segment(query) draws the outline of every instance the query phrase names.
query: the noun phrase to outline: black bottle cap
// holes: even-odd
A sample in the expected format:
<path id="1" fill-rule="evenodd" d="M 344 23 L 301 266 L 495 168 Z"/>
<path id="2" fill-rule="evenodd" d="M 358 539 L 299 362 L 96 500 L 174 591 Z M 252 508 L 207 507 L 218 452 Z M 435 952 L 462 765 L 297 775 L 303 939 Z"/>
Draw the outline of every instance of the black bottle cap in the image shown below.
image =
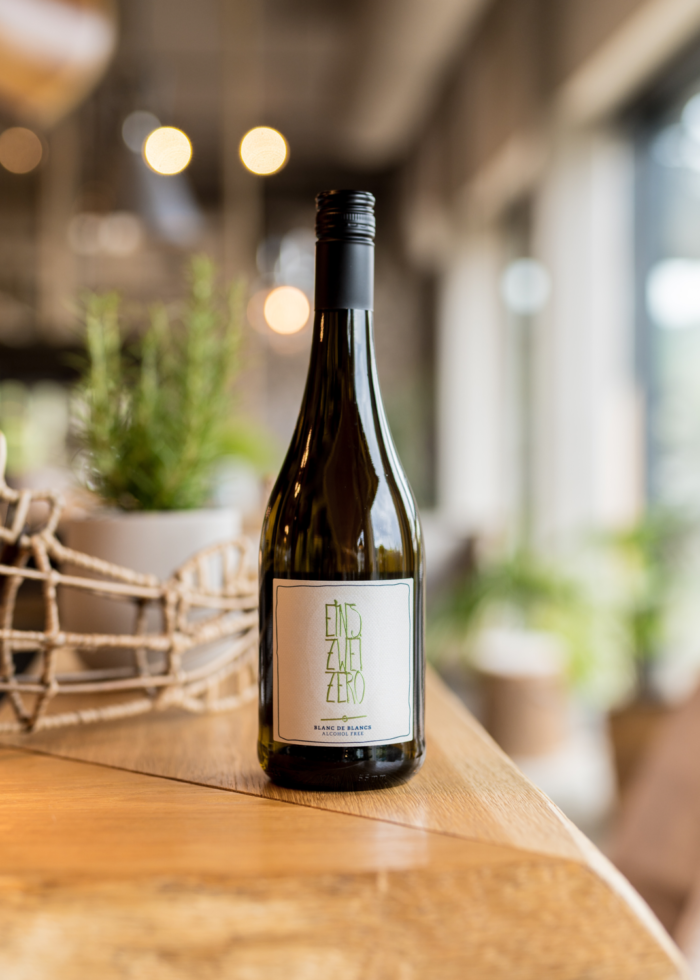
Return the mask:
<path id="1" fill-rule="evenodd" d="M 316 232 L 318 242 L 341 241 L 374 244 L 375 222 L 374 212 L 375 198 L 371 193 L 357 190 L 330 190 L 319 193 L 316 198 L 317 215 L 316 220 Z"/>

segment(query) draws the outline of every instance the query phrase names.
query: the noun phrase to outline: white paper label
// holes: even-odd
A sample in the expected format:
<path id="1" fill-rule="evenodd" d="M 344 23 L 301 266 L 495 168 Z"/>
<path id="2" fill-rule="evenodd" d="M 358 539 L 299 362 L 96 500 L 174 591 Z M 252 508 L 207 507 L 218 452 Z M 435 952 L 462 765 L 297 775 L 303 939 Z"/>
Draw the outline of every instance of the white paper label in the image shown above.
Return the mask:
<path id="1" fill-rule="evenodd" d="M 357 582 L 315 582 L 275 578 L 273 585 L 273 706 L 274 710 L 273 733 L 275 740 L 296 744 L 332 745 L 391 744 L 413 739 L 413 583 L 412 579 Z"/>

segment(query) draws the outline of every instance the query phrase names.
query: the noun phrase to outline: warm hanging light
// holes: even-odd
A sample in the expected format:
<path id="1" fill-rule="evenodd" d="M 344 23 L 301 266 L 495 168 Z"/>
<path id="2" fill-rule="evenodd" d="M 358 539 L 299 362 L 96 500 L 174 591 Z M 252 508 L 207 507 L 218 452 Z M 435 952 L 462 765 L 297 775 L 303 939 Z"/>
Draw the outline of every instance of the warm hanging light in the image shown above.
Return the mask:
<path id="1" fill-rule="evenodd" d="M 116 48 L 118 36 L 117 0 L 0 0 L 0 100 L 24 119 L 33 121 L 40 127 L 52 127 L 86 97 L 102 76 Z"/>
<path id="2" fill-rule="evenodd" d="M 149 166 L 157 173 L 165 175 L 172 175 L 182 172 L 188 165 L 192 156 L 192 145 L 186 134 L 176 127 L 163 126 L 156 129 L 148 135 L 143 146 L 144 157 Z"/>
<path id="3" fill-rule="evenodd" d="M 309 301 L 303 291 L 293 286 L 280 286 L 273 289 L 268 295 L 265 301 L 263 310 L 265 321 L 272 330 L 278 334 L 287 335 L 298 333 L 307 324 L 310 313 L 310 306 Z"/>
<path id="4" fill-rule="evenodd" d="M 5 130 L 0 136 L 0 164 L 7 170 L 13 173 L 20 174 L 28 173 L 37 167 L 42 158 L 43 150 L 41 140 L 32 130 L 22 127 L 12 127 Z"/>
<path id="5" fill-rule="evenodd" d="M 250 130 L 243 138 L 240 145 L 240 154 L 242 162 L 248 170 L 257 175 L 271 175 L 281 170 L 286 163 L 289 155 L 288 144 L 282 135 L 275 129 L 261 126 Z"/>

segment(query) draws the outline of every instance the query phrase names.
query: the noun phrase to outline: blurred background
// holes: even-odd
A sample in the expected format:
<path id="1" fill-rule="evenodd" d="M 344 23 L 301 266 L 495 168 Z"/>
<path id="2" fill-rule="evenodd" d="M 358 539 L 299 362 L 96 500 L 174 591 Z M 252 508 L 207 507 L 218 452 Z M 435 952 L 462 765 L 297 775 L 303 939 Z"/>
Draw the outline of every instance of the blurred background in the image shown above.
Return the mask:
<path id="1" fill-rule="evenodd" d="M 236 507 L 253 535 L 295 421 L 309 359 L 315 193 L 337 187 L 370 189 L 378 200 L 376 339 L 379 376 L 393 436 L 423 514 L 428 564 L 429 654 L 442 674 L 522 768 L 586 831 L 604 846 L 691 953 L 694 946 L 693 891 L 700 878 L 700 833 L 685 833 L 682 854 L 665 855 L 677 819 L 700 828 L 700 742 L 691 739 L 700 651 L 700 0 L 171 0 L 0 0 L 0 425 L 9 441 L 8 476 L 13 485 L 65 487 L 76 484 L 71 406 L 83 342 L 85 293 L 120 292 L 125 339 L 137 337 L 150 303 L 176 304 L 186 291 L 185 270 L 193 252 L 211 256 L 225 279 L 245 279 L 245 309 L 235 410 L 263 449 L 228 456 L 213 493 L 214 503 Z M 652 868 L 639 857 L 651 848 L 660 858 Z"/>

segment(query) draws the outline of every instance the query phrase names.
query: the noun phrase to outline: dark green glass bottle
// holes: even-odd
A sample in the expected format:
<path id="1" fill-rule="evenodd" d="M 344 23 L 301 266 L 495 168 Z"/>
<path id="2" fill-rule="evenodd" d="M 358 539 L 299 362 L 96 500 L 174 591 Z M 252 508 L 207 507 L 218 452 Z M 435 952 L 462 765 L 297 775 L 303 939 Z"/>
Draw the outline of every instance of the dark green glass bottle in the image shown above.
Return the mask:
<path id="1" fill-rule="evenodd" d="M 316 308 L 309 371 L 303 400 L 292 442 L 267 506 L 260 547 L 260 652 L 259 761 L 270 778 L 281 785 L 334 790 L 379 788 L 404 781 L 419 769 L 424 757 L 424 593 L 422 536 L 416 504 L 392 442 L 379 393 L 373 344 L 374 198 L 368 192 L 327 191 L 317 196 Z"/>

